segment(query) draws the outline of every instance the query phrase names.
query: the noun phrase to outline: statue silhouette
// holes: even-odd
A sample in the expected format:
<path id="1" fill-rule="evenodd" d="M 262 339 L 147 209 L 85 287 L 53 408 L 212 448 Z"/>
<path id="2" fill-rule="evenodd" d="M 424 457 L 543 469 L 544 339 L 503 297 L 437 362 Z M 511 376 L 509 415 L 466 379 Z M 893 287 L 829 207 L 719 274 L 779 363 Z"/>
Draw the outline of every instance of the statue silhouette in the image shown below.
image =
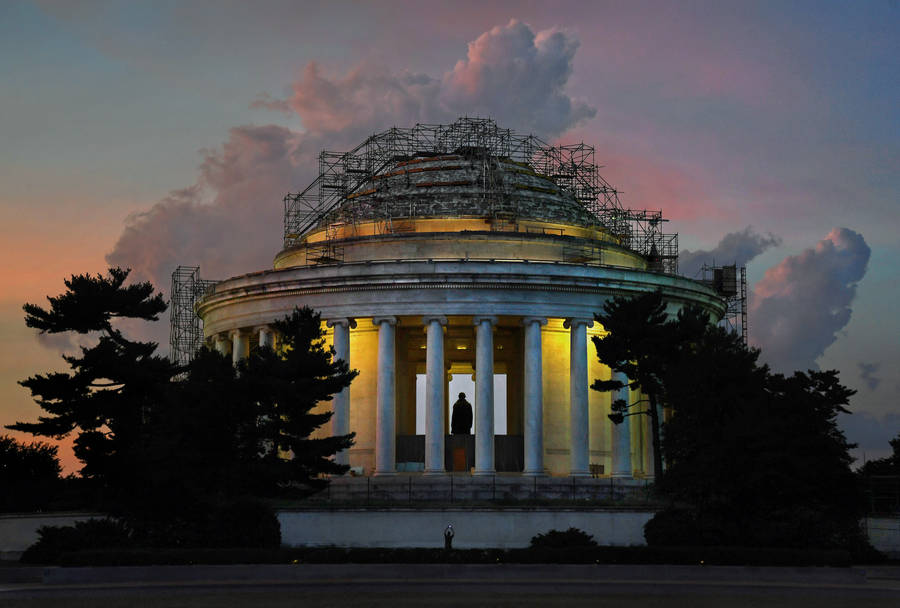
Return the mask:
<path id="1" fill-rule="evenodd" d="M 459 398 L 453 406 L 451 421 L 451 433 L 455 435 L 466 435 L 470 434 L 473 418 L 473 412 L 471 404 L 467 401 L 465 393 L 461 391 Z"/>

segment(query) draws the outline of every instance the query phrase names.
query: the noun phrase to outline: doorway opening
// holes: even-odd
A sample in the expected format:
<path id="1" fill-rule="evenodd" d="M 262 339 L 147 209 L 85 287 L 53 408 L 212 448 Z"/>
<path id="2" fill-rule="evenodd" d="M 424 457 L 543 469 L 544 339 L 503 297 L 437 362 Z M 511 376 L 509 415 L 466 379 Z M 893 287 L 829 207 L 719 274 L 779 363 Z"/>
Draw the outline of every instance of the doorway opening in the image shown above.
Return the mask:
<path id="1" fill-rule="evenodd" d="M 507 435 L 507 374 L 494 374 L 494 435 Z M 452 404 L 457 400 L 459 393 L 466 393 L 466 398 L 473 406 L 474 415 L 475 390 L 475 383 L 470 374 L 454 373 L 446 388 L 450 410 L 446 413 L 449 426 L 449 417 L 452 413 Z M 416 435 L 425 435 L 425 396 L 426 374 L 416 374 Z M 475 422 L 473 414 L 473 424 L 472 433 L 475 433 Z"/>

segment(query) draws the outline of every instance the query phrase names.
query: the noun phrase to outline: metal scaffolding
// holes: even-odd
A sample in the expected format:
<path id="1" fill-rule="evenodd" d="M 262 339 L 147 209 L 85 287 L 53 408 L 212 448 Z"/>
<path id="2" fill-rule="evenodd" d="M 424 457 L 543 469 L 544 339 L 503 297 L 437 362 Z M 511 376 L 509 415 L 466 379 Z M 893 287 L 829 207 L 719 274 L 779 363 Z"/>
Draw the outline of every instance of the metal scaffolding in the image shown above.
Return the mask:
<path id="1" fill-rule="evenodd" d="M 172 275 L 170 298 L 170 359 L 178 365 L 185 365 L 189 363 L 203 344 L 203 328 L 202 321 L 195 311 L 196 302 L 215 285 L 218 281 L 204 280 L 199 277 L 199 266 L 178 266 Z"/>
<path id="2" fill-rule="evenodd" d="M 485 203 L 483 207 L 496 229 L 508 230 L 517 215 L 516 197 L 511 193 L 508 183 L 496 176 L 500 163 L 517 165 L 534 175 L 552 180 L 561 191 L 572 196 L 588 214 L 591 224 L 603 227 L 622 244 L 646 257 L 652 270 L 673 274 L 677 272 L 677 234 L 663 234 L 661 211 L 637 211 L 624 208 L 619 200 L 619 192 L 599 174 L 594 148 L 583 143 L 553 146 L 532 135 L 523 136 L 497 126 L 494 120 L 464 117 L 451 124 L 418 124 L 411 128 L 392 128 L 372 136 L 348 152 L 323 151 L 319 157 L 319 176 L 300 193 L 290 193 L 284 197 L 284 247 L 305 245 L 314 264 L 342 261 L 342 250 L 337 238 L 337 229 L 363 221 L 377 220 L 387 233 L 399 231 L 395 225 L 398 219 L 409 218 L 409 214 L 395 216 L 391 206 L 365 197 L 377 189 L 374 185 L 385 172 L 421 158 L 465 159 L 481 166 L 480 176 L 476 184 Z M 317 228 L 325 228 L 324 240 L 305 244 L 305 235 Z M 344 204 L 355 199 L 353 205 Z"/>
<path id="3" fill-rule="evenodd" d="M 702 268 L 702 282 L 710 286 L 726 301 L 726 312 L 719 324 L 732 332 L 739 333 L 745 345 L 748 343 L 748 294 L 746 272 L 746 266 L 739 267 L 735 265 L 725 266 L 717 266 L 704 264 Z"/>

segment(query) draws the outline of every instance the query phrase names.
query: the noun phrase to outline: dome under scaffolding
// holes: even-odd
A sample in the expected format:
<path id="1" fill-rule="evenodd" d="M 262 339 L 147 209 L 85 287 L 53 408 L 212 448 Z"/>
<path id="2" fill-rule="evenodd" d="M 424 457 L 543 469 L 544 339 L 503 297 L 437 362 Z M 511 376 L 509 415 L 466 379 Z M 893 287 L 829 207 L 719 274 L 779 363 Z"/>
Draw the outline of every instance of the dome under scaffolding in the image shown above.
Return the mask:
<path id="1" fill-rule="evenodd" d="M 360 224 L 374 223 L 373 232 L 382 234 L 409 231 L 412 220 L 431 218 L 485 218 L 491 231 L 528 232 L 522 220 L 537 220 L 597 230 L 606 236 L 599 241 L 612 242 L 646 257 L 652 270 L 672 274 L 677 272 L 678 234 L 662 234 L 662 211 L 636 211 L 623 208 L 616 189 L 600 176 L 593 147 L 585 144 L 550 145 L 533 135 L 524 136 L 498 127 L 492 119 L 462 118 L 449 125 L 419 124 L 411 128 L 392 128 L 374 135 L 347 153 L 323 151 L 319 157 L 319 175 L 305 190 L 284 197 L 284 247 L 288 249 L 300 246 L 312 249 L 306 258 L 309 263 L 327 263 L 343 261 L 343 241 L 360 234 Z M 602 264 L 602 247 L 580 242 L 579 257 Z"/>

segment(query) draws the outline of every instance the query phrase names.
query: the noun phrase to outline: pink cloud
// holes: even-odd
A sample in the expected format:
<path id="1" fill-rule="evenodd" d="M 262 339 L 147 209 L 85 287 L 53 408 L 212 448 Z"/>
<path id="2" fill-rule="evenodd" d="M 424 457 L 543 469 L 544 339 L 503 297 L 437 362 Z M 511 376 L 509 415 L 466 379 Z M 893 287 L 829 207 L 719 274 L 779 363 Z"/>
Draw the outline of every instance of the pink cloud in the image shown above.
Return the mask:
<path id="1" fill-rule="evenodd" d="M 777 265 L 767 270 L 762 280 L 756 284 L 750 300 L 750 335 L 753 342 L 762 349 L 762 358 L 777 370 L 788 372 L 798 369 L 804 370 L 816 367 L 816 360 L 837 338 L 837 334 L 850 320 L 857 284 L 865 274 L 871 250 L 860 234 L 846 228 L 835 228 L 813 248 L 794 256 L 789 256 Z"/>
<path id="2" fill-rule="evenodd" d="M 469 44 L 466 58 L 459 60 L 451 71 L 443 75 L 442 98 L 447 106 L 463 113 L 495 116 L 507 120 L 518 129 L 533 131 L 542 135 L 557 135 L 596 114 L 596 109 L 567 95 L 563 90 L 572 74 L 573 59 L 578 46 L 577 40 L 556 28 L 534 32 L 528 25 L 512 19 L 506 26 L 493 28 Z"/>

